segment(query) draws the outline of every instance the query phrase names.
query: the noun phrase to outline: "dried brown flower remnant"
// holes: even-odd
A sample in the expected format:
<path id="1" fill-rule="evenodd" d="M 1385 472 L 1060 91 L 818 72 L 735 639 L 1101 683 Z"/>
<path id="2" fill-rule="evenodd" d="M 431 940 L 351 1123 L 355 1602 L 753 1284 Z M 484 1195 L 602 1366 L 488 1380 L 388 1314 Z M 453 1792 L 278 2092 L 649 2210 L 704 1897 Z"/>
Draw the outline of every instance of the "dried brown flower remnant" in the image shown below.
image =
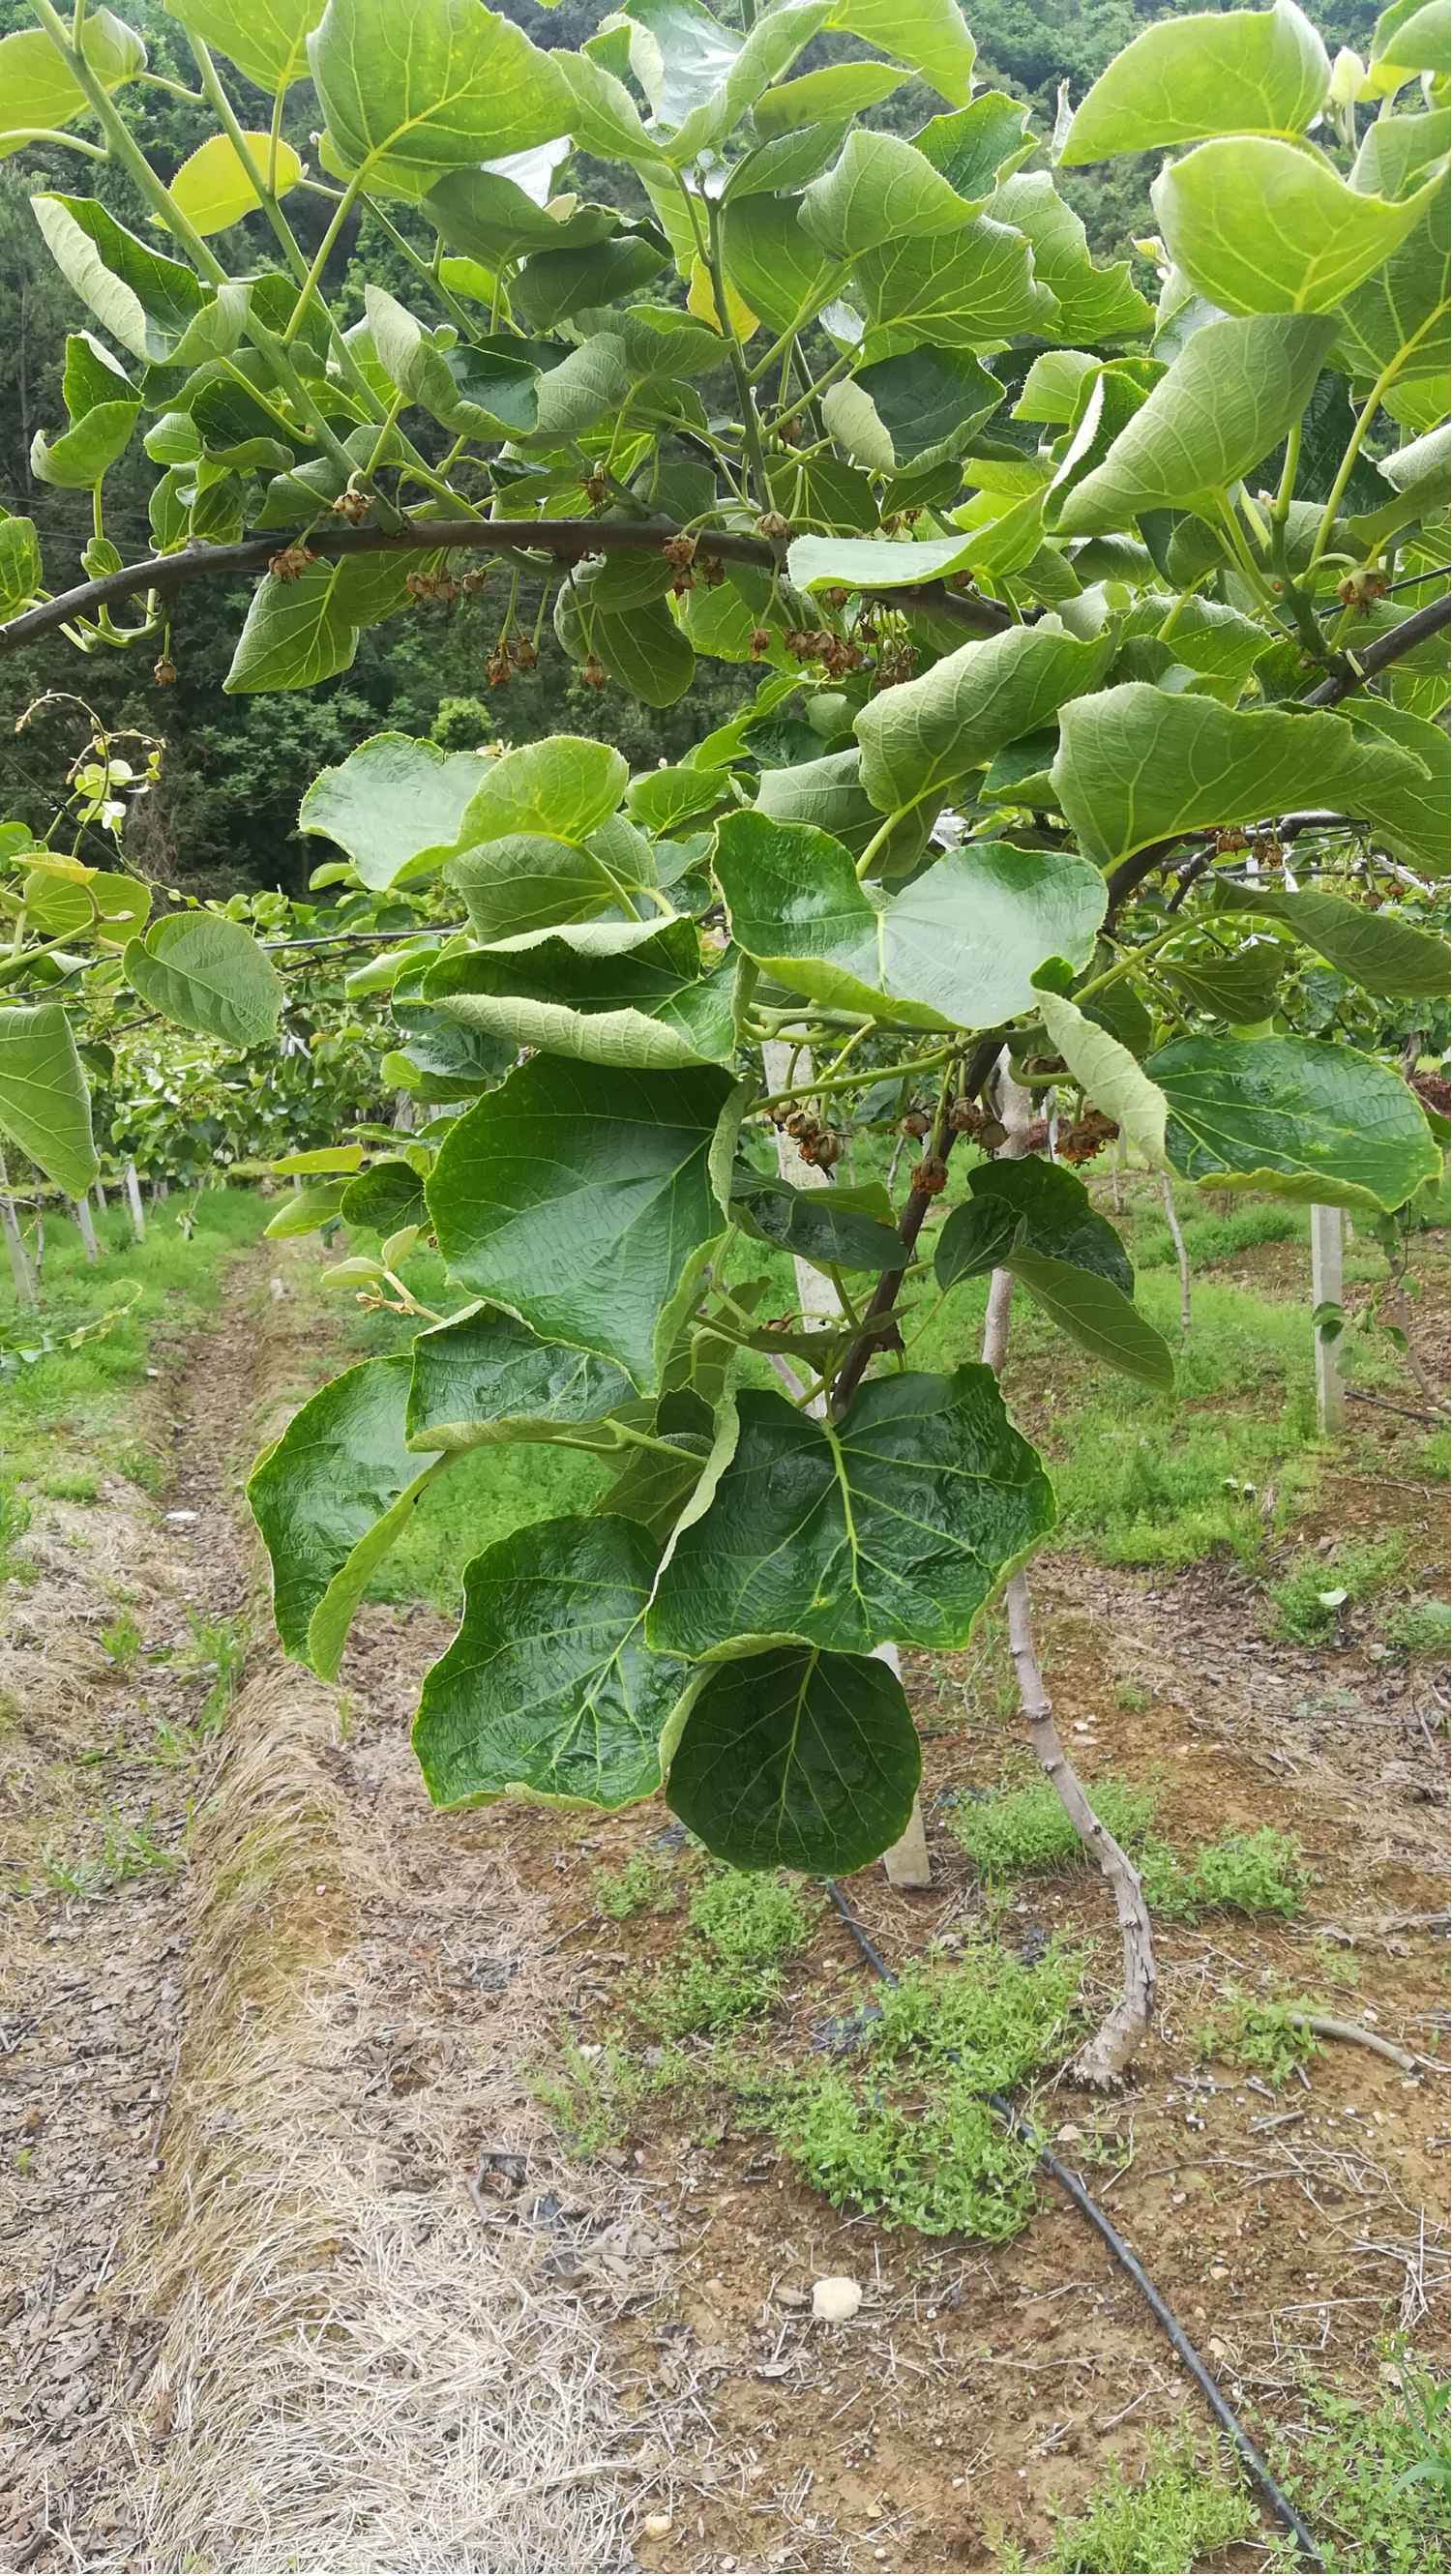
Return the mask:
<path id="1" fill-rule="evenodd" d="M 1058 1159 L 1068 1165 L 1077 1165 L 1093 1159 L 1106 1144 L 1119 1135 L 1118 1124 L 1097 1110 L 1089 1109 L 1073 1124 L 1060 1126 L 1056 1141 Z"/>

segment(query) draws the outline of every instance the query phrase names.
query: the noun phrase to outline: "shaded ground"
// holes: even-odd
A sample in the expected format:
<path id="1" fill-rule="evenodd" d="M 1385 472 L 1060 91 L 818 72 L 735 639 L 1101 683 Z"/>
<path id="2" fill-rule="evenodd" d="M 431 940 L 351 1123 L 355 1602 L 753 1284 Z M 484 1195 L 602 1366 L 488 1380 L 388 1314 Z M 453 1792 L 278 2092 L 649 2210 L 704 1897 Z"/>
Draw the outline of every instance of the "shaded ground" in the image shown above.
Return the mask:
<path id="1" fill-rule="evenodd" d="M 659 1807 L 613 1822 L 509 1810 L 443 1821 L 428 1813 L 405 1740 L 414 1680 L 448 1633 L 431 1611 L 365 1610 L 335 1695 L 258 1652 L 222 1734 L 196 1728 L 214 1679 L 187 1613 L 214 1632 L 246 1616 L 255 1584 L 235 1515 L 238 1460 L 317 1375 L 317 1318 L 305 1295 L 270 1296 L 266 1258 L 202 1346 L 163 1354 L 144 1431 L 172 1461 L 155 1509 L 118 1482 L 91 1509 L 44 1503 L 26 1542 L 37 1580 L 8 1588 L 0 1682 L 12 1707 L 1 1828 L 10 1928 L 0 1972 L 0 2382 L 0 2567 L 981 2569 L 1009 2534 L 1036 2563 L 1052 2502 L 1076 2503 L 1112 2453 L 1131 2463 L 1194 2402 L 1152 2320 L 1079 2219 L 1047 2189 L 1029 2231 L 998 2250 L 841 2220 L 754 2134 L 659 2096 L 584 2166 L 564 2155 L 533 2095 L 539 2066 L 610 2039 L 636 1977 L 679 1938 L 679 1916 L 601 1917 L 590 1872 L 674 1847 Z M 1316 1875 L 1303 1922 L 1284 1928 L 1220 1917 L 1161 1933 L 1163 2022 L 1124 2098 L 1106 2107 L 1062 2080 L 1039 2093 L 1037 2113 L 1124 2230 L 1262 2438 L 1303 2424 L 1305 2366 L 1371 2394 L 1396 2327 L 1437 2351 L 1445 2289 L 1445 1904 L 1445 1708 L 1431 1663 L 1388 1645 L 1378 1603 L 1351 1599 L 1317 1646 L 1284 1640 L 1262 1582 L 1224 1554 L 1167 1577 L 1058 1556 L 1034 1576 L 1045 1660 L 1064 1732 L 1084 1772 L 1162 1784 L 1161 1825 L 1177 1844 L 1267 1822 L 1299 1834 Z M 989 1643 L 965 1657 L 907 1660 L 926 1748 L 933 1891 L 894 1897 L 874 1870 L 850 1893 L 894 1962 L 972 1929 L 985 1901 L 949 1825 L 952 1798 L 999 1783 L 1015 1734 Z M 1356 1433 L 1273 1558 L 1399 1535 L 1408 1592 L 1435 1594 L 1446 1554 L 1417 1426 L 1390 1417 Z M 1430 2062 L 1417 2081 L 1360 2048 L 1329 2042 L 1305 2081 L 1275 2095 L 1193 2048 L 1194 2035 L 1227 1987 L 1314 1993 Z M 867 1982 L 845 1932 L 825 1918 L 769 2042 L 809 2056 L 824 2018 L 855 2013 Z M 1019 1950 L 1062 1928 L 1089 1941 L 1107 1993 L 1114 1958 L 1096 1885 L 1077 1869 L 1017 1887 L 997 1928 Z M 836 2270 L 864 2284 L 862 2311 L 842 2329 L 810 2322 L 810 2282 Z M 1304 1297 L 1295 1246 L 1240 1253 L 1230 1273 Z M 129 1671 L 99 1640 L 116 1609 L 103 1584 L 130 1595 L 141 1638 Z M 1056 1394 L 1036 1364 L 1025 1419 Z M 312 1255 L 287 1248 L 293 1287 Z"/>

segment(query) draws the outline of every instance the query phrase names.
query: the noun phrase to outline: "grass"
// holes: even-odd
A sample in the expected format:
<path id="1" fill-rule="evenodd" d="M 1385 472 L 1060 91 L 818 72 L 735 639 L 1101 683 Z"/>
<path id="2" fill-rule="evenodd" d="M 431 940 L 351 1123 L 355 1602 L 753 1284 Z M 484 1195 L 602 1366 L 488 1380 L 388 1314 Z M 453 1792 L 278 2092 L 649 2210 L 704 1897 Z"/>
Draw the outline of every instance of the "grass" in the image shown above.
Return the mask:
<path id="1" fill-rule="evenodd" d="M 1084 1850 L 1051 1783 L 1035 1781 L 984 1800 L 962 1800 L 950 1811 L 949 1824 L 956 1839 L 986 1881 L 1054 1870 L 1084 1858 Z M 1121 1844 L 1129 1848 L 1144 1840 L 1157 1806 L 1156 1793 L 1108 1777 L 1085 1785 L 1096 1815 Z"/>
<path id="2" fill-rule="evenodd" d="M 1117 2459 L 1111 2461 L 1077 2514 L 1058 2517 L 1048 2555 L 1032 2563 L 1047 2576 L 1172 2576 L 1200 2565 L 1221 2566 L 1224 2551 L 1257 2535 L 1257 2517 L 1248 2494 L 1220 2462 L 1201 2467 L 1188 2428 L 1175 2441 L 1153 2440 L 1144 2473 L 1131 2478 Z M 1010 2546 L 999 2551 L 999 2563 L 1006 2576 L 1022 2576 L 1031 2563 Z"/>
<path id="3" fill-rule="evenodd" d="M 133 1610 L 122 1606 L 100 1634 L 100 1643 L 109 1660 L 125 1676 L 133 1670 L 142 1645 L 142 1632 Z"/>
<path id="4" fill-rule="evenodd" d="M 1305 1996 L 1285 1999 L 1257 1999 L 1232 1988 L 1217 2011 L 1195 2031 L 1195 2048 L 1199 2059 L 1220 2058 L 1279 2086 L 1319 2052 L 1319 2045 L 1305 2017 L 1321 2008 Z"/>
<path id="5" fill-rule="evenodd" d="M 96 1220 L 104 1258 L 93 1268 L 86 1264 L 73 1223 L 48 1215 L 40 1313 L 17 1308 L 6 1280 L 0 1304 L 0 1576 L 24 1572 L 23 1539 L 33 1492 L 81 1504 L 96 1500 L 107 1468 L 154 1492 L 165 1475 L 164 1463 L 138 1438 L 126 1411 L 129 1393 L 145 1377 L 156 1327 L 187 1328 L 215 1313 L 217 1276 L 234 1253 L 260 1236 L 268 1210 L 255 1193 L 222 1189 L 205 1192 L 196 1204 L 188 1234 L 178 1228 L 181 1203 L 151 1212 L 145 1243 L 134 1244 L 125 1210 L 117 1205 Z"/>
<path id="6" fill-rule="evenodd" d="M 182 1654 L 183 1669 L 206 1679 L 207 1689 L 190 1722 L 190 1733 L 195 1742 L 204 1741 L 220 1729 L 240 1685 L 248 1648 L 247 1622 L 242 1615 L 232 1615 L 213 1621 L 188 1612 L 189 1641 Z"/>
<path id="7" fill-rule="evenodd" d="M 687 1935 L 660 1973 L 636 1990 L 635 2015 L 645 2029 L 665 2038 L 728 2033 L 774 2009 L 785 1991 L 784 1963 L 810 1941 L 816 1909 L 795 1889 L 770 1874 L 714 1868 L 692 1896 L 687 1911 Z"/>
<path id="8" fill-rule="evenodd" d="M 1395 1605 L 1380 1621 L 1382 1636 L 1388 1644 L 1412 1654 L 1424 1653 L 1445 1659 L 1452 1644 L 1452 1607 L 1446 1600 L 1419 1597 L 1411 1601 Z"/>
<path id="9" fill-rule="evenodd" d="M 836 2207 L 861 2211 L 888 2227 L 909 2226 L 926 2235 L 960 2233 L 998 2243 L 1021 2231 L 1037 2203 L 1037 2156 L 1003 2127 L 985 2098 L 1019 2083 L 1056 2060 L 1068 2038 L 1082 1965 L 1077 1954 L 1055 1944 L 1031 1967 L 987 1942 L 980 1942 L 952 1966 L 915 1970 L 881 1993 L 879 2011 L 862 2025 L 862 2045 L 848 2065 L 803 2068 L 786 2083 L 774 2125 L 779 2145 L 794 2167 Z"/>
<path id="10" fill-rule="evenodd" d="M 591 1876 L 591 1891 L 600 1912 L 611 1920 L 622 1921 L 644 1911 L 664 1910 L 671 1900 L 669 1872 L 661 1860 L 643 1853 L 634 1855 L 616 1871 L 597 1869 Z"/>
<path id="11" fill-rule="evenodd" d="M 48 1843 L 41 1846 L 34 1883 L 22 1882 L 18 1893 L 34 1893 L 43 1888 L 72 1900 L 89 1900 L 121 1884 L 154 1871 L 172 1875 L 184 1866 L 184 1853 L 155 1839 L 150 1820 L 128 1821 L 113 1810 L 103 1807 L 100 1816 L 102 1832 L 98 1850 L 72 1857 Z"/>
<path id="12" fill-rule="evenodd" d="M 1350 1543 L 1325 1556 L 1301 1552 L 1282 1576 L 1266 1584 L 1268 1596 L 1277 1611 L 1277 1633 L 1284 1639 L 1307 1644 L 1323 1643 L 1338 1632 L 1342 1610 L 1372 1599 L 1394 1579 L 1405 1563 L 1408 1543 L 1404 1535 L 1394 1533 L 1378 1541 Z"/>
<path id="13" fill-rule="evenodd" d="M 1267 1826 L 1249 1834 L 1231 1831 L 1200 1847 L 1184 1861 L 1152 1829 L 1159 1793 L 1108 1776 L 1085 1784 L 1095 1814 L 1121 1844 L 1136 1855 L 1151 1911 L 1187 1921 L 1216 1910 L 1288 1918 L 1299 1913 L 1306 1876 L 1295 1840 Z M 1036 1780 L 984 1800 L 960 1801 L 949 1813 L 951 1831 L 991 1889 L 1015 1878 L 1085 1864 L 1088 1858 L 1050 1782 Z"/>
<path id="14" fill-rule="evenodd" d="M 1249 1834 L 1231 1831 L 1200 1847 L 1188 1864 L 1182 1863 L 1168 1847 L 1155 1840 L 1140 1859 L 1144 1890 L 1149 1908 L 1171 1918 L 1189 1921 L 1217 1911 L 1291 1919 L 1300 1913 L 1307 1876 L 1296 1840 L 1267 1825 Z"/>
<path id="15" fill-rule="evenodd" d="M 1276 2464 L 1282 2476 L 1294 2479 L 1297 2504 L 1325 2547 L 1328 2563 L 1347 2576 L 1412 2576 L 1448 2565 L 1448 2516 L 1452 2493 L 1452 2456 L 1449 2452 L 1449 2387 L 1393 2345 L 1381 2366 L 1384 2393 L 1374 2405 L 1314 2381 L 1308 2389 L 1310 2426 L 1291 2450 L 1282 2450 Z M 1289 2567 L 1296 2561 L 1288 2543 L 1277 2552 L 1277 2564 Z"/>

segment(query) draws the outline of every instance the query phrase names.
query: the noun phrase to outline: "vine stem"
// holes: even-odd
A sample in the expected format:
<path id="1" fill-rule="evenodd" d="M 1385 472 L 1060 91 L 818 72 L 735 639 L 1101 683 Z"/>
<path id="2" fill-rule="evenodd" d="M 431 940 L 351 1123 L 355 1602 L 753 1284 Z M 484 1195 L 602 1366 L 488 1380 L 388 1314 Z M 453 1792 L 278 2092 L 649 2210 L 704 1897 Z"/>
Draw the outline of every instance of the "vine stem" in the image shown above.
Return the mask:
<path id="1" fill-rule="evenodd" d="M 571 564 L 593 554 L 654 551 L 679 531 L 673 522 L 619 524 L 577 519 L 459 519 L 396 529 L 363 526 L 321 529 L 306 538 L 310 552 L 327 560 L 376 551 L 461 550 L 547 554 Z M 134 592 L 153 589 L 168 593 L 197 578 L 225 582 L 241 573 L 266 570 L 274 554 L 299 540 L 280 530 L 226 545 L 189 547 L 179 552 L 154 555 L 39 602 L 0 627 L 0 654 L 14 650 L 40 635 Z M 892 592 L 894 601 L 932 607 L 979 636 L 1000 632 L 1009 621 L 995 603 L 949 591 L 940 583 L 926 582 L 910 593 Z M 780 558 L 768 541 L 732 531 L 710 531 L 705 550 L 719 558 L 777 571 Z M 352 475 L 357 461 L 340 448 L 342 466 Z"/>
<path id="2" fill-rule="evenodd" d="M 920 1801 L 915 1795 L 910 1816 L 901 1838 L 882 1857 L 890 1885 L 896 1888 L 924 1888 L 931 1885 L 931 1867 Z M 844 1310 L 840 1289 L 813 1264 L 798 1258 L 794 1264 L 799 1306 L 803 1314 L 828 1322 L 841 1322 Z M 776 1141 L 778 1172 L 790 1184 L 826 1192 L 831 1186 L 829 1174 L 814 1165 L 800 1165 L 785 1134 L 778 1130 Z M 795 1051 L 784 1034 L 763 1047 L 763 1071 L 768 1082 L 780 1079 Z M 828 1393 L 825 1381 L 792 1397 L 799 1408 L 825 1423 L 828 1413 Z M 900 1679 L 901 1667 L 897 1646 L 887 1641 L 873 1649 L 874 1657 Z"/>
<path id="3" fill-rule="evenodd" d="M 1010 1578 L 1003 1597 L 1021 1710 L 1033 1751 L 1077 1836 L 1110 1886 L 1121 1935 L 1124 1977 L 1119 1998 L 1076 2062 L 1076 2072 L 1085 2082 L 1104 2089 L 1118 2082 L 1149 2030 L 1156 1988 L 1152 1931 L 1139 1875 L 1131 1860 L 1094 1811 L 1062 1743 L 1037 1653 L 1028 1580 L 1022 1569 Z M 1000 1269 L 991 1275 L 981 1359 L 1000 1379 L 1007 1353 L 1014 1283 L 1013 1273 Z M 1000 1065 L 998 1092 L 1000 1118 L 1007 1134 L 996 1159 L 1016 1160 L 1025 1155 L 1030 1096 L 1011 1076 L 1005 1056 Z"/>

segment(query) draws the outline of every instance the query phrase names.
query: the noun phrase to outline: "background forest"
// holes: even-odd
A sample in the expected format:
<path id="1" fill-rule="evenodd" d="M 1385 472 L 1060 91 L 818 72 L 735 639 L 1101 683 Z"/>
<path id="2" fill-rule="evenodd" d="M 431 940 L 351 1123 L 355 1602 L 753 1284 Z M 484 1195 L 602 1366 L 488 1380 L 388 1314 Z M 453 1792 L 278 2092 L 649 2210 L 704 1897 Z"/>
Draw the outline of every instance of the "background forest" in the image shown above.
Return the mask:
<path id="1" fill-rule="evenodd" d="M 220 689 L 246 603 L 246 582 L 233 589 L 192 588 L 172 631 L 176 681 L 163 691 L 145 653 L 98 655 L 82 666 L 63 637 L 49 638 L 9 664 L 0 752 L 0 791 L 8 811 L 43 827 L 53 812 L 77 736 L 74 706 L 32 706 L 49 691 L 83 691 L 104 723 L 166 738 L 158 792 L 136 804 L 126 840 L 130 862 L 152 878 L 210 897 L 266 886 L 301 893 L 312 860 L 294 828 L 307 782 L 382 724 L 459 748 L 501 736 L 516 744 L 564 730 L 614 742 L 635 768 L 679 756 L 751 689 L 756 675 L 704 661 L 690 696 L 666 712 L 645 709 L 613 681 L 597 694 L 557 654 L 509 675 L 507 694 L 491 691 L 485 668 L 497 618 L 473 600 L 364 630 L 353 667 L 336 681 L 296 694 L 225 697 Z M 44 247 L 28 207 L 35 188 L 73 183 L 73 159 L 29 148 L 24 167 L 0 167 L 0 507 L 35 519 L 57 588 L 92 535 L 88 496 L 40 484 L 29 468 L 32 434 L 62 417 L 59 379 L 66 335 L 86 318 Z M 1125 0 L 975 0 L 976 83 L 1025 98 L 1041 136 L 1051 135 L 1061 83 L 1075 101 L 1143 24 L 1170 11 Z M 192 73 L 184 36 L 156 0 L 125 0 L 125 13 L 145 37 L 152 70 L 119 101 L 149 155 L 168 176 L 210 131 L 207 114 L 176 93 Z M 1097 258 L 1134 256 L 1134 237 L 1151 229 L 1147 190 L 1160 156 L 1151 153 L 1059 179 L 1085 223 Z M 345 227 L 327 283 L 345 322 L 360 314 L 365 276 L 428 309 L 405 246 L 367 215 Z M 129 560 L 151 550 L 146 500 L 156 472 L 137 442 L 106 479 L 106 531 Z M 604 16 L 604 0 L 568 0 L 548 11 L 529 0 L 502 0 L 503 9 L 542 47 L 575 47 Z M 1327 46 L 1365 48 L 1375 16 L 1374 0 L 1331 0 L 1320 14 Z M 911 81 L 863 121 L 910 133 L 933 108 L 932 97 Z M 327 220 L 327 201 L 296 198 L 294 221 L 309 252 Z M 95 192 L 134 224 L 124 176 L 96 164 Z M 289 138 L 307 155 L 309 92 L 299 87 L 290 104 Z M 0 35 L 33 23 L 25 0 L 0 0 Z M 591 194 L 610 195 L 610 172 L 591 165 Z M 395 221 L 425 242 L 425 227 L 402 206 Z M 1150 263 L 1139 260 L 1139 282 L 1155 291 Z"/>

